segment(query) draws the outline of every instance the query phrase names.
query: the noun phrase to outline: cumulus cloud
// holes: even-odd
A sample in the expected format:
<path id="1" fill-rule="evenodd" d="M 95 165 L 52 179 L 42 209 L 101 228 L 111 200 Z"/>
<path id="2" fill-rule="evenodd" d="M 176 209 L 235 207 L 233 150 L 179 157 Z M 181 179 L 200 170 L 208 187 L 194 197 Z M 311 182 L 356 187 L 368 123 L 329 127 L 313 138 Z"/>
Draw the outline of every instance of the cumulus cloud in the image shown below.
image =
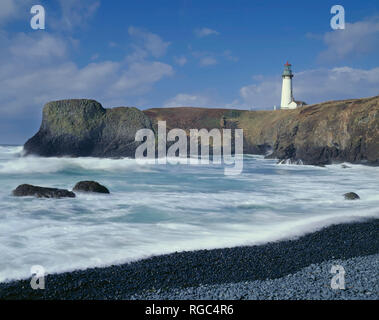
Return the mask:
<path id="1" fill-rule="evenodd" d="M 358 98 L 377 95 L 379 86 L 379 68 L 367 69 L 369 70 L 347 67 L 338 67 L 340 68 L 310 70 L 298 73 L 294 93 L 301 100 L 307 100 L 311 103 L 320 102 L 327 100 L 354 98 Z"/>
<path id="2" fill-rule="evenodd" d="M 269 78 L 257 84 L 253 84 L 245 86 L 240 89 L 240 95 L 243 102 L 236 101 L 236 105 L 237 104 L 245 108 L 264 109 L 271 109 L 275 105 L 280 104 L 280 100 L 281 84 L 280 80 L 273 78 Z"/>
<path id="3" fill-rule="evenodd" d="M 94 0 L 59 0 L 61 9 L 58 16 L 50 17 L 47 32 L 33 32 L 27 28 L 25 32 L 0 31 L 0 128 L 2 143 L 20 141 L 20 137 L 24 137 L 21 141 L 34 132 L 33 126 L 39 126 L 42 105 L 49 101 L 70 98 L 90 98 L 98 100 L 106 107 L 122 105 L 131 101 L 141 101 L 142 94 L 146 93 L 159 81 L 174 74 L 174 68 L 170 65 L 156 60 L 165 55 L 169 43 L 162 40 L 159 36 L 148 31 L 132 27 L 129 30 L 132 51 L 117 60 L 111 60 L 101 61 L 99 55 L 95 51 L 87 64 L 80 65 L 71 60 L 71 52 L 75 49 L 80 49 L 80 42 L 72 37 L 76 29 L 85 25 L 95 14 L 100 5 L 100 1 Z M 30 18 L 30 11 L 29 0 L 0 0 L 0 27 L 3 22 L 22 17 Z M 21 122 L 28 125 L 19 127 Z M 14 133 L 19 130 L 19 134 Z"/>
<path id="4" fill-rule="evenodd" d="M 332 68 L 331 69 L 323 68 L 303 71 L 295 74 L 293 81 L 293 89 L 295 99 L 304 101 L 310 104 L 331 100 L 335 100 L 373 96 L 378 95 L 379 81 L 379 68 L 375 68 L 367 70 L 348 67 Z M 240 98 L 239 105 L 245 108 L 268 109 L 272 109 L 274 105 L 280 106 L 281 92 L 281 78 L 280 77 L 259 77 L 260 81 L 255 84 L 245 86 L 240 89 Z"/>
<path id="5" fill-rule="evenodd" d="M 319 56 L 319 59 L 323 61 L 334 61 L 348 57 L 353 57 L 359 55 L 368 53 L 379 49 L 379 17 L 374 17 L 369 19 L 352 23 L 346 23 L 344 30 L 336 30 L 328 32 L 321 36 L 322 37 L 316 35 L 308 34 L 308 37 L 321 38 L 327 47 L 326 50 L 322 51 Z"/>
<path id="6" fill-rule="evenodd" d="M 129 35 L 133 37 L 138 41 L 138 45 L 143 49 L 148 51 L 152 55 L 157 58 L 162 56 L 166 54 L 166 50 L 171 43 L 163 41 L 161 37 L 156 34 L 142 30 L 142 29 L 131 26 L 128 30 Z"/>
<path id="7" fill-rule="evenodd" d="M 112 92 L 127 92 L 130 94 L 140 94 L 145 92 L 150 89 L 151 85 L 158 81 L 162 78 L 166 76 L 170 76 L 174 73 L 173 69 L 170 65 L 160 62 L 150 62 L 146 61 L 144 62 L 138 62 L 132 63 L 126 71 L 122 74 L 120 78 L 111 89 Z"/>
<path id="8" fill-rule="evenodd" d="M 68 58 L 72 43 L 59 36 L 47 33 L 33 33 L 27 34 L 22 33 L 12 36 L 0 35 L 0 94 L 2 98 L 0 104 L 0 116 L 15 118 L 36 112 L 40 114 L 42 105 L 48 101 L 69 98 L 94 98 L 107 105 L 114 103 L 124 104 L 129 98 L 146 92 L 151 89 L 154 84 L 164 78 L 174 74 L 174 69 L 168 64 L 153 60 L 151 56 L 147 55 L 137 61 L 126 57 L 118 61 L 105 61 L 93 62 L 83 66 L 79 66 Z"/>
<path id="9" fill-rule="evenodd" d="M 209 28 L 203 27 L 204 28 L 195 29 L 194 32 L 196 35 L 196 36 L 200 38 L 212 35 L 217 35 L 220 33 L 215 30 Z"/>
<path id="10" fill-rule="evenodd" d="M 48 101 L 71 98 L 94 98 L 105 104 L 114 102 L 125 103 L 128 97 L 144 93 L 150 89 L 153 84 L 165 77 L 173 74 L 172 66 L 159 62 L 148 62 L 125 65 L 119 62 L 105 61 L 106 62 L 92 63 L 80 69 L 74 62 L 66 62 L 56 65 L 52 65 L 35 70 L 31 68 L 25 72 L 14 66 L 1 75 L 7 78 L 0 78 L 0 93 L 2 100 L 0 107 L 0 115 L 16 115 L 26 112 L 33 112 L 33 109 L 40 111 L 42 105 Z"/>
<path id="11" fill-rule="evenodd" d="M 59 38 L 53 36 L 47 33 L 43 33 L 37 34 L 33 38 L 23 33 L 20 33 L 13 39 L 8 49 L 13 57 L 17 57 L 27 59 L 44 59 L 62 57 L 66 56 L 67 47 L 66 42 Z"/>

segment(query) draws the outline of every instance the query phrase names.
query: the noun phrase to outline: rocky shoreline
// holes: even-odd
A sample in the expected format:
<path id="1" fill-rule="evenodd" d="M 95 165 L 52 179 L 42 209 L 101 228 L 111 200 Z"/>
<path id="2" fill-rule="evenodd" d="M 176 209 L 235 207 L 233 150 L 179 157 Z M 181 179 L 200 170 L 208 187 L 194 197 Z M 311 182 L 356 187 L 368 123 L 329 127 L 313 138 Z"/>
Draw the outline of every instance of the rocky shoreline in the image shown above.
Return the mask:
<path id="1" fill-rule="evenodd" d="M 136 148 L 143 142 L 135 141 L 135 134 L 140 129 L 151 129 L 157 136 L 157 121 L 167 121 L 167 130 L 178 128 L 185 130 L 188 136 L 189 129 L 244 129 L 244 153 L 259 154 L 285 161 L 314 165 L 325 165 L 334 162 L 346 162 L 379 165 L 379 96 L 370 98 L 327 102 L 303 107 L 293 110 L 261 111 L 253 111 L 226 109 L 186 108 L 173 108 L 151 109 L 143 111 L 130 107 L 124 107 L 105 109 L 97 101 L 81 99 L 50 102 L 44 106 L 42 123 L 38 133 L 26 142 L 24 147 L 25 153 L 48 157 L 56 156 L 91 157 L 134 157 Z"/>
<path id="2" fill-rule="evenodd" d="M 67 273 L 48 275 L 46 279 L 46 290 L 33 291 L 30 287 L 30 280 L 23 280 L 0 284 L 0 299 L 128 299 L 142 297 L 148 297 L 157 291 L 182 290 L 204 286 L 238 286 L 238 283 L 279 279 L 300 272 L 311 265 L 325 263 L 331 260 L 346 260 L 357 257 L 373 256 L 379 254 L 379 218 L 365 221 L 334 225 L 296 239 L 270 243 L 258 246 L 249 246 L 175 253 L 167 255 L 157 256 L 131 263 L 103 268 L 95 268 Z M 296 295 L 297 290 L 291 297 L 291 293 L 287 298 L 309 298 L 309 296 Z M 371 298 L 377 299 L 379 294 L 374 292 Z M 372 292 L 375 288 L 365 288 L 365 290 Z M 244 299 L 241 290 L 241 295 L 235 298 Z M 326 297 L 334 298 L 327 293 Z M 377 274 L 372 276 L 377 280 Z M 358 274 L 355 278 L 359 279 Z"/>

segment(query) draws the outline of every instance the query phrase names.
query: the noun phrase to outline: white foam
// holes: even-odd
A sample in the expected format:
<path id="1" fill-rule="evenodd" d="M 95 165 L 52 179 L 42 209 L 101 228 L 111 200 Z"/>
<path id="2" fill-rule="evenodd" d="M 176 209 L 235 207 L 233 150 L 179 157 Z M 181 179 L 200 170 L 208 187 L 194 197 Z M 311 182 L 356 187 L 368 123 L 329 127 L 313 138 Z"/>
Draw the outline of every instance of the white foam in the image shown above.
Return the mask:
<path id="1" fill-rule="evenodd" d="M 235 177 L 223 176 L 223 167 L 178 165 L 156 166 L 150 163 L 138 164 L 132 159 L 58 158 L 18 157 L 19 151 L 0 147 L 0 227 L 0 281 L 29 277 L 31 265 L 43 265 L 48 273 L 54 273 L 137 260 L 154 255 L 186 250 L 219 248 L 250 244 L 259 244 L 299 236 L 331 224 L 379 216 L 378 168 L 354 165 L 344 170 L 340 165 L 332 165 L 325 168 L 304 166 L 278 165 L 274 161 L 255 156 L 246 157 L 243 174 Z M 28 183 L 69 188 L 84 177 L 98 180 L 111 189 L 111 195 L 78 194 L 76 199 L 50 199 L 16 198 L 10 196 L 10 190 L 20 183 Z M 357 192 L 362 198 L 358 201 L 345 201 L 342 194 L 351 191 Z M 4 154 L 14 154 L 11 160 Z"/>
<path id="2" fill-rule="evenodd" d="M 117 159 L 101 158 L 103 159 L 87 157 L 89 158 L 80 157 L 76 158 L 58 158 L 54 157 L 48 158 L 44 158 L 32 156 L 27 157 L 21 157 L 14 159 L 10 159 L 1 163 L 0 164 L 0 173 L 15 174 L 30 173 L 54 173 L 66 170 L 73 170 L 75 169 L 107 171 L 113 172 L 121 170 L 142 170 L 144 171 L 149 170 L 147 161 L 145 164 L 138 164 L 135 160 L 127 158 Z"/>
<path id="3" fill-rule="evenodd" d="M 0 144 L 0 154 L 19 154 L 23 151 L 23 147 L 21 146 L 1 146 Z"/>

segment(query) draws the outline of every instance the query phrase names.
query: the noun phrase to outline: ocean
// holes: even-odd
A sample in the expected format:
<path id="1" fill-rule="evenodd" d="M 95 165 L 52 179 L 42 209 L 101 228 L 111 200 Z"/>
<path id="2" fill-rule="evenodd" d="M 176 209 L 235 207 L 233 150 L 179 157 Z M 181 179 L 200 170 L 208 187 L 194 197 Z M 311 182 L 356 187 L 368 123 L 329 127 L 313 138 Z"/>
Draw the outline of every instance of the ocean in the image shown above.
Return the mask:
<path id="1" fill-rule="evenodd" d="M 30 277 L 30 270 L 33 265 L 41 265 L 49 274 L 93 267 L 101 267 L 137 260 L 155 255 L 187 250 L 207 249 L 259 244 L 296 237 L 335 223 L 354 221 L 370 217 L 379 217 L 379 167 L 347 164 L 348 169 L 339 164 L 323 167 L 283 164 L 279 165 L 276 160 L 265 159 L 261 156 L 245 155 L 242 175 L 226 176 L 222 165 L 196 165 L 178 164 L 156 165 L 148 162 L 141 164 L 132 159 L 60 158 L 22 157 L 22 146 L 0 146 L 0 282 Z M 12 190 L 24 183 L 48 187 L 71 189 L 80 180 L 95 180 L 109 188 L 111 195 L 77 193 L 76 199 L 39 199 L 30 197 L 18 198 L 12 196 Z M 344 200 L 343 194 L 352 191 L 358 193 L 362 200 L 352 201 Z"/>

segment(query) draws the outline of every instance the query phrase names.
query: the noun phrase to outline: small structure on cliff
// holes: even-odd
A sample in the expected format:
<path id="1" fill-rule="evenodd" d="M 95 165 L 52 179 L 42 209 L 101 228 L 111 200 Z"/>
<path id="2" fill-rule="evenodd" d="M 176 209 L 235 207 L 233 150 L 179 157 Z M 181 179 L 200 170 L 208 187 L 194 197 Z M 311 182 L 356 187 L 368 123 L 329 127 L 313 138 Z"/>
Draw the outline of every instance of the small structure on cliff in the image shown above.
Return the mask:
<path id="1" fill-rule="evenodd" d="M 305 105 L 305 103 L 300 101 L 295 101 L 293 95 L 292 82 L 293 74 L 291 69 L 291 65 L 287 60 L 282 76 L 282 88 L 281 105 L 281 109 L 295 109 L 298 107 Z"/>

